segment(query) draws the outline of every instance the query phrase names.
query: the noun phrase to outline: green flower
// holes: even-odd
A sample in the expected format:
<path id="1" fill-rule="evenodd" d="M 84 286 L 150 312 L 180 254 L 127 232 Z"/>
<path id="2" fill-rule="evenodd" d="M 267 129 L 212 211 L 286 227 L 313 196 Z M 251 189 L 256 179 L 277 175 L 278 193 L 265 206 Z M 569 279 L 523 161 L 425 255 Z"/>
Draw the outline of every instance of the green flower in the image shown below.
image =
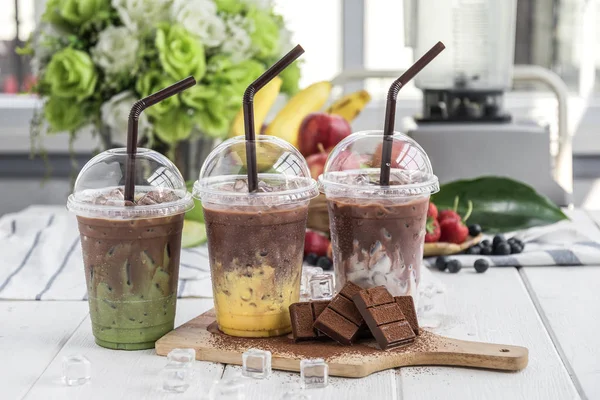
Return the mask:
<path id="1" fill-rule="evenodd" d="M 85 121 L 80 103 L 74 102 L 73 100 L 56 97 L 51 97 L 46 102 L 44 106 L 44 114 L 45 120 L 49 123 L 50 127 L 49 131 L 54 132 L 73 131 L 81 126 Z"/>
<path id="2" fill-rule="evenodd" d="M 75 98 L 76 101 L 81 101 L 91 96 L 94 92 L 98 77 L 92 61 L 87 53 L 70 48 L 66 48 L 54 54 L 49 63 L 43 78 L 44 82 L 49 85 L 53 96 L 64 98 Z"/>
<path id="3" fill-rule="evenodd" d="M 222 137 L 227 134 L 232 120 L 240 106 L 243 92 L 242 93 L 232 86 L 197 85 L 181 93 L 181 101 L 194 111 L 193 117 L 197 122 L 203 132 L 214 137 Z"/>
<path id="4" fill-rule="evenodd" d="M 218 11 L 227 13 L 232 14 L 239 14 L 244 8 L 244 3 L 238 0 L 215 0 L 217 7 Z"/>
<path id="5" fill-rule="evenodd" d="M 253 60 L 246 60 L 236 64 L 228 57 L 224 55 L 216 55 L 210 59 L 207 68 L 207 74 L 203 83 L 187 90 L 180 95 L 182 103 L 191 108 L 194 112 L 193 116 L 203 132 L 214 137 L 222 137 L 227 134 L 232 120 L 241 105 L 243 93 L 249 84 L 264 72 L 265 68 L 261 63 Z"/>
<path id="6" fill-rule="evenodd" d="M 187 113 L 185 109 L 177 108 L 169 110 L 169 111 L 155 120 L 154 126 L 154 130 L 157 137 L 167 144 L 175 144 L 180 141 L 187 139 L 191 135 L 193 122 L 191 116 Z"/>
<path id="7" fill-rule="evenodd" d="M 61 14 L 62 18 L 74 26 L 80 26 L 87 22 L 94 20 L 100 20 L 108 18 L 111 7 L 110 5 L 110 1 L 106 0 L 61 0 L 60 4 L 61 6 Z"/>
<path id="8" fill-rule="evenodd" d="M 156 35 L 155 44 L 158 50 L 160 62 L 165 71 L 172 77 L 178 80 L 183 79 L 190 75 L 194 76 L 196 80 L 200 80 L 204 76 L 206 68 L 206 63 L 204 49 L 203 45 L 199 40 L 190 35 L 188 31 L 180 25 L 160 24 Z"/>
<path id="9" fill-rule="evenodd" d="M 46 10 L 42 17 L 42 21 L 53 23 L 60 26 L 68 25 L 77 27 L 89 22 L 105 20 L 109 18 L 111 7 L 109 0 L 49 0 L 46 6 Z"/>
<path id="10" fill-rule="evenodd" d="M 262 59 L 276 55 L 279 49 L 279 27 L 276 21 L 269 13 L 253 8 L 248 12 L 247 17 L 249 20 L 253 22 L 254 30 L 250 35 L 253 45 L 257 52 L 257 56 Z"/>
<path id="11" fill-rule="evenodd" d="M 282 92 L 290 96 L 296 94 L 299 90 L 299 83 L 301 72 L 298 61 L 295 61 L 280 73 L 279 75 L 282 80 L 281 92 Z"/>
<path id="12" fill-rule="evenodd" d="M 64 24 L 65 22 L 61 16 L 61 0 L 48 0 L 46 4 L 46 8 L 44 13 L 40 19 L 44 22 L 48 22 L 59 26 Z"/>
<path id="13" fill-rule="evenodd" d="M 207 81 L 214 84 L 225 85 L 233 85 L 242 89 L 241 94 L 248 85 L 265 71 L 265 67 L 257 61 L 250 59 L 235 64 L 228 56 L 220 54 L 213 56 L 210 60 L 207 68 L 209 72 L 206 77 Z"/>
<path id="14" fill-rule="evenodd" d="M 175 83 L 173 80 L 158 71 L 150 71 L 140 77 L 136 83 L 136 90 L 141 97 L 145 97 Z M 146 113 L 152 116 L 159 118 L 170 111 L 178 107 L 180 103 L 178 96 L 172 96 L 161 101 L 146 109 Z"/>

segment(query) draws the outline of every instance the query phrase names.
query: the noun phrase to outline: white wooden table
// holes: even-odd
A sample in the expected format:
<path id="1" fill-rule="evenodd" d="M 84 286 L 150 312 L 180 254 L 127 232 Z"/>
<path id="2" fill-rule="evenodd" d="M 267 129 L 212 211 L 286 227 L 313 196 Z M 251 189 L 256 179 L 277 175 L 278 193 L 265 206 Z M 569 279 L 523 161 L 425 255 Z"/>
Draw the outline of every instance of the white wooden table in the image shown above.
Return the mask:
<path id="1" fill-rule="evenodd" d="M 385 371 L 360 379 L 331 378 L 329 388 L 306 391 L 314 399 L 545 399 L 600 399 L 600 266 L 571 267 L 494 268 L 478 275 L 471 269 L 464 269 L 458 274 L 434 272 L 446 285 L 445 293 L 436 297 L 433 314 L 440 320 L 440 326 L 432 330 L 440 334 L 461 339 L 520 345 L 529 347 L 529 365 L 525 370 L 514 373 L 447 367 L 413 367 Z M 166 363 L 165 358 L 156 356 L 153 350 L 130 352 L 103 349 L 94 344 L 87 302 L 0 301 L 0 399 L 202 399 L 213 380 L 241 373 L 240 367 L 206 362 L 196 362 L 194 383 L 184 394 L 169 394 L 160 389 L 159 371 Z M 299 388 L 299 374 L 275 371 L 268 380 L 246 380 L 246 399 L 279 399 L 286 391 Z M 60 381 L 62 356 L 79 353 L 85 355 L 92 363 L 92 379 L 90 383 L 77 387 L 66 387 Z M 185 299 L 178 302 L 176 325 L 181 324 L 212 307 L 212 299 Z M 600 231 L 594 221 L 600 222 L 600 213 L 576 211 L 570 214 L 590 234 L 600 241 Z"/>

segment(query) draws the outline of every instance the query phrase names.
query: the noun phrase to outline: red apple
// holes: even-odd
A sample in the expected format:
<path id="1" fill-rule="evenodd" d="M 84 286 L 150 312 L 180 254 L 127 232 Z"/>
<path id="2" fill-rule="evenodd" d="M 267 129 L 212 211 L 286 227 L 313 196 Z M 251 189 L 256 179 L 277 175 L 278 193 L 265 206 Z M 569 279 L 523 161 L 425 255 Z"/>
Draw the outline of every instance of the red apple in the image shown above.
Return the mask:
<path id="1" fill-rule="evenodd" d="M 412 168 L 406 168 L 409 162 L 413 161 L 407 153 L 403 151 L 405 143 L 399 142 L 394 142 L 392 146 L 391 163 L 391 168 L 410 169 Z M 379 144 L 373 154 L 371 168 L 378 168 L 381 166 L 382 150 L 382 144 Z"/>
<path id="2" fill-rule="evenodd" d="M 322 174 L 324 170 L 324 167 L 328 157 L 328 153 L 324 152 L 319 153 L 310 155 L 305 159 L 309 167 L 312 178 L 316 180 L 318 176 Z"/>
<path id="3" fill-rule="evenodd" d="M 318 256 L 325 256 L 327 253 L 327 249 L 330 243 L 330 242 L 326 235 L 322 234 L 322 233 L 310 230 L 306 230 L 305 236 L 304 255 L 306 255 L 310 253 L 314 253 Z"/>
<path id="4" fill-rule="evenodd" d="M 355 170 L 360 168 L 361 164 L 361 160 L 360 156 L 348 150 L 343 150 L 332 162 L 329 168 L 329 171 L 334 171 Z"/>
<path id="5" fill-rule="evenodd" d="M 332 148 L 336 145 L 343 139 L 351 134 L 351 128 L 348 122 L 341 116 L 318 112 L 307 115 L 304 119 L 299 129 L 299 138 L 298 140 L 300 152 L 306 157 L 319 152 L 319 143 L 326 149 Z"/>

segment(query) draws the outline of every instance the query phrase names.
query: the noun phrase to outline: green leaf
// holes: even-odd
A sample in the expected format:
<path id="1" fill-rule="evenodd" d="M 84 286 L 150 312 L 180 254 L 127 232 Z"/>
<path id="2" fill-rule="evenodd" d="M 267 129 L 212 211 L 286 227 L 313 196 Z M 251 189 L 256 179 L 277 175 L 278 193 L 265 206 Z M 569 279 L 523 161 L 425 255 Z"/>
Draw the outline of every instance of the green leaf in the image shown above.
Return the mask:
<path id="1" fill-rule="evenodd" d="M 537 193 L 533 188 L 521 182 L 502 177 L 487 176 L 469 180 L 459 180 L 442 185 L 440 192 L 432 196 L 432 201 L 441 209 L 452 209 L 455 197 L 459 197 L 458 213 L 464 215 L 467 209 L 469 200 L 473 202 L 473 210 L 468 223 L 481 225 L 484 231 L 492 233 L 511 231 L 549 224 L 568 218 L 561 210 L 546 197 Z"/>

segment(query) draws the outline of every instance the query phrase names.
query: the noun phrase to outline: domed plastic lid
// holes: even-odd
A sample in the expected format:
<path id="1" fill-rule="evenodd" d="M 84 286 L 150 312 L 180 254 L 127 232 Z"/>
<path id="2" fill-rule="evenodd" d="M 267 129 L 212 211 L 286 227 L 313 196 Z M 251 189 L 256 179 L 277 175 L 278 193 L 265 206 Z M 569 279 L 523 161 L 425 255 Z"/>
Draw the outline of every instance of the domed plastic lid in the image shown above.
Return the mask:
<path id="1" fill-rule="evenodd" d="M 67 209 L 81 216 L 109 218 L 146 218 L 171 215 L 185 212 L 193 207 L 193 200 L 191 194 L 187 192 L 185 182 L 180 172 L 170 160 L 158 152 L 138 147 L 135 162 L 135 196 L 133 204 L 124 201 L 124 191 L 127 157 L 126 148 L 119 148 L 102 152 L 88 161 L 79 174 L 74 187 L 74 192 L 68 197 Z"/>
<path id="2" fill-rule="evenodd" d="M 311 199 L 319 194 L 315 180 L 311 178 L 308 166 L 304 158 L 295 147 L 283 140 L 273 136 L 260 135 L 255 139 L 258 176 L 258 192 L 249 193 L 247 182 L 246 141 L 243 136 L 234 137 L 224 142 L 218 146 L 210 153 L 201 170 L 198 181 L 194 184 L 193 196 L 204 202 L 245 206 L 270 206 L 294 203 Z"/>
<path id="3" fill-rule="evenodd" d="M 434 175 L 430 161 L 426 153 L 418 143 L 404 134 L 394 132 L 390 170 L 390 186 L 380 186 L 379 184 L 383 137 L 383 131 L 363 131 L 352 134 L 340 142 L 331 152 L 325 165 L 324 172 L 319 178 L 320 189 L 324 191 L 327 196 L 341 196 L 367 198 L 390 197 L 399 197 L 428 195 L 439 191 L 438 178 Z"/>

